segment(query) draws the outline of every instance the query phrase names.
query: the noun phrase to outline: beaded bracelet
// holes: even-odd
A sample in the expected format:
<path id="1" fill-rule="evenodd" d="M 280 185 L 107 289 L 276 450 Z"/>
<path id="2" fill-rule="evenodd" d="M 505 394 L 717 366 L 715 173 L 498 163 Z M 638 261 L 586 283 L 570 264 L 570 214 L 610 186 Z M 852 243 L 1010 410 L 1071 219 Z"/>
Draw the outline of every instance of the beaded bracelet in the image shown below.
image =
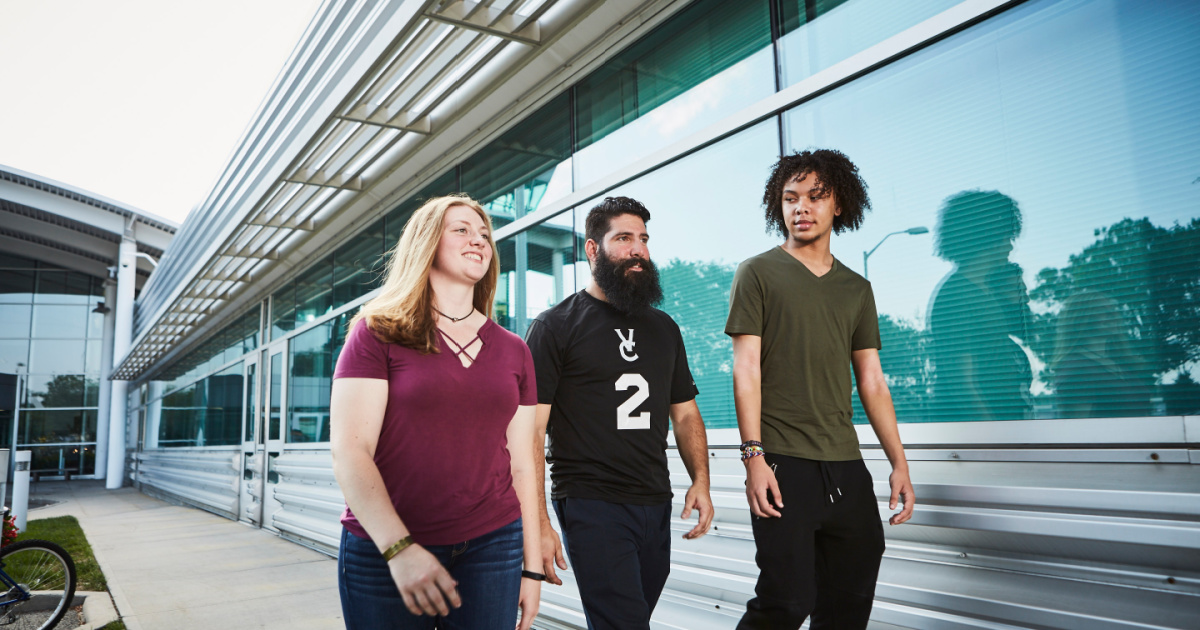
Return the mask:
<path id="1" fill-rule="evenodd" d="M 741 460 L 744 462 L 754 457 L 764 455 L 765 453 L 761 442 L 751 440 L 741 444 Z"/>
<path id="2" fill-rule="evenodd" d="M 754 457 L 766 455 L 763 450 L 759 449 L 757 450 L 748 450 L 744 452 L 741 456 L 741 460 L 744 462 Z"/>

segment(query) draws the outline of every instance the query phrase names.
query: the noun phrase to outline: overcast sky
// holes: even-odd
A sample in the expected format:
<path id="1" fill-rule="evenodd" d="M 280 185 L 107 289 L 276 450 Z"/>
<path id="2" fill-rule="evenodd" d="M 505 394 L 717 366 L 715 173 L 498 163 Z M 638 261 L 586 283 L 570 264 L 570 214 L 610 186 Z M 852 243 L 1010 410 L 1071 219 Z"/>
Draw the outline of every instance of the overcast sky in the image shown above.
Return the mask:
<path id="1" fill-rule="evenodd" d="M 5 67 L 0 79 L 0 163 L 66 183 L 181 223 L 189 211 L 204 198 L 318 8 L 321 0 L 0 0 L 0 59 Z"/>

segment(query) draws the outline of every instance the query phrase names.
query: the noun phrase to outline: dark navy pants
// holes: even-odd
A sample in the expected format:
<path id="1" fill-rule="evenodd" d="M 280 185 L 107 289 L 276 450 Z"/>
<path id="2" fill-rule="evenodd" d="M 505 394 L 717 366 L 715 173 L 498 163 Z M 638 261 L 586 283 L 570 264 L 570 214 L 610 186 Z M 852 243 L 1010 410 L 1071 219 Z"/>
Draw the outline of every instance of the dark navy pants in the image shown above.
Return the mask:
<path id="1" fill-rule="evenodd" d="M 649 630 L 650 617 L 666 582 L 670 570 L 671 502 L 650 506 L 612 503 L 593 499 L 567 498 L 553 501 L 563 535 L 563 540 L 580 593 L 589 630 Z"/>
<path id="2" fill-rule="evenodd" d="M 812 630 L 866 629 L 870 615 L 879 568 L 884 549 L 884 537 L 872 480 L 863 460 L 823 462 L 767 453 L 766 462 L 774 467 L 783 501 L 782 517 L 762 518 L 752 516 L 752 527 L 757 550 L 756 561 L 761 572 L 755 589 L 756 597 L 748 602 L 747 611 L 737 626 L 738 630 L 797 630 L 810 614 Z"/>

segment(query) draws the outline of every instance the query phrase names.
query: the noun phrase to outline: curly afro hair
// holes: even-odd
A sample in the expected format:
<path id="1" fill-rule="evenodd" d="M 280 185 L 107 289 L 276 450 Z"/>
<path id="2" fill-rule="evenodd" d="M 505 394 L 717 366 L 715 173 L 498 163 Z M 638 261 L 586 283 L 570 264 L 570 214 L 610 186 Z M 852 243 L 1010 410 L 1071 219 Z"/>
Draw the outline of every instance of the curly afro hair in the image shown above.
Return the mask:
<path id="1" fill-rule="evenodd" d="M 776 232 L 785 237 L 789 234 L 783 215 L 782 199 L 784 187 L 791 181 L 801 179 L 815 172 L 821 190 L 820 195 L 832 194 L 841 212 L 833 219 L 833 231 L 838 234 L 845 230 L 854 230 L 861 226 L 865 213 L 872 207 L 867 192 L 867 185 L 858 172 L 858 168 L 840 151 L 828 149 L 819 149 L 799 152 L 781 157 L 774 166 L 766 184 L 763 201 L 767 233 Z"/>

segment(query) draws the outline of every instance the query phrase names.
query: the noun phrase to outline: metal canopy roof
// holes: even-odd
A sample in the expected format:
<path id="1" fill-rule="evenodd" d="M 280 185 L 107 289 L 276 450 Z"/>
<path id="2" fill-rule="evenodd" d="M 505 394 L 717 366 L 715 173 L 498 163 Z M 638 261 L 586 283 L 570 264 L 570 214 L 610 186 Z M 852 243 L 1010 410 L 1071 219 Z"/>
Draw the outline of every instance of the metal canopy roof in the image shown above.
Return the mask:
<path id="1" fill-rule="evenodd" d="M 137 250 L 156 258 L 161 257 L 178 228 L 174 222 L 95 194 L 14 168 L 0 165 L 0 248 L 96 276 L 107 276 L 106 267 L 115 265 L 120 242 L 127 231 L 137 242 Z M 149 276 L 152 269 L 145 260 L 138 262 L 139 283 Z"/>
<path id="2" fill-rule="evenodd" d="M 676 1 L 488 0 L 353 2 L 346 0 L 323 4 L 247 131 L 226 170 L 204 203 L 193 211 L 138 302 L 133 346 L 114 371 L 113 379 L 134 380 L 149 368 L 182 352 L 181 339 L 214 327 L 270 284 L 312 252 L 366 215 L 373 220 L 401 195 L 409 193 L 449 156 L 463 154 L 463 141 L 474 141 L 489 124 L 492 130 L 514 118 L 511 107 L 532 107 L 530 92 L 557 74 L 580 72 L 570 63 L 601 40 L 625 35 Z"/>

